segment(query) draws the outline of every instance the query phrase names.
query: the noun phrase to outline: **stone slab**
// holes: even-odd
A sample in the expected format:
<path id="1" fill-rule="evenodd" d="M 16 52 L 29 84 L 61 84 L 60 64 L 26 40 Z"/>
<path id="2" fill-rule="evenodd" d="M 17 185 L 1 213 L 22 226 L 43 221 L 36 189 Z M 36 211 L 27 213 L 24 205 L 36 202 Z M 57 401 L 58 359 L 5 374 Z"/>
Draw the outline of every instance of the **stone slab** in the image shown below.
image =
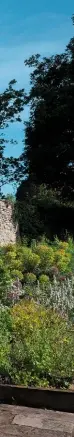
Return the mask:
<path id="1" fill-rule="evenodd" d="M 27 410 L 26 411 L 26 415 L 24 410 L 24 414 L 19 414 L 15 415 L 15 416 L 12 423 L 21 426 L 25 426 L 40 429 L 51 430 L 55 431 L 68 432 L 70 429 L 70 433 L 73 429 L 74 423 L 74 415 L 72 414 L 69 415 L 67 412 L 66 414 L 62 413 L 60 414 L 59 412 L 47 411 L 38 410 L 37 414 L 35 410 L 33 410 L 33 411 L 29 409 Z"/>
<path id="2" fill-rule="evenodd" d="M 74 414 L 72 413 L 65 413 L 56 411 L 36 409 L 32 408 L 22 407 L 12 405 L 0 405 L 0 437 L 71 437 L 69 436 L 74 437 Z"/>
<path id="3" fill-rule="evenodd" d="M 1 429 L 0 433 L 0 437 L 70 437 L 71 435 L 71 434 L 58 432 L 54 431 L 50 431 L 35 429 L 35 430 L 31 428 L 26 428 L 22 430 L 23 429 L 19 430 L 17 427 L 15 430 L 10 427 L 11 428 L 5 429 L 6 428 Z"/>

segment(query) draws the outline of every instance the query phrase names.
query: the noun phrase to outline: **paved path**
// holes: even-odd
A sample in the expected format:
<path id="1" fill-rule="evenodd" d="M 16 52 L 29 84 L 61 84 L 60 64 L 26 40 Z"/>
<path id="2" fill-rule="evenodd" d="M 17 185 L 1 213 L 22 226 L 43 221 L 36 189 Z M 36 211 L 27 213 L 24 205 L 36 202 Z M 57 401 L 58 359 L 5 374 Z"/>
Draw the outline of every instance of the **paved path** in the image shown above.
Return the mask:
<path id="1" fill-rule="evenodd" d="M 0 405 L 0 437 L 68 437 L 72 436 L 74 437 L 73 428 L 74 430 L 74 414 L 56 412 L 52 411 L 34 409 L 30 408 L 14 406 L 4 405 Z"/>

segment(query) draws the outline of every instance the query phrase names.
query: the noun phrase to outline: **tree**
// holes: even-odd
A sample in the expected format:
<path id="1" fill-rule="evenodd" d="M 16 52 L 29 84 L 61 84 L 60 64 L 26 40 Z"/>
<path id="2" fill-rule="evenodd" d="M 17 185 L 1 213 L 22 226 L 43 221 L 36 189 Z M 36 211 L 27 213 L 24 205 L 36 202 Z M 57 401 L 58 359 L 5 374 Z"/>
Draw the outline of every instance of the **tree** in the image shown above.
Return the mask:
<path id="1" fill-rule="evenodd" d="M 26 104 L 30 104 L 30 116 L 29 120 L 26 124 L 26 128 L 25 130 L 26 136 L 24 150 L 22 155 L 23 167 L 21 172 L 20 170 L 20 176 L 22 174 L 28 176 L 28 179 L 36 184 L 40 184 L 44 183 L 61 190 L 63 195 L 66 196 L 74 190 L 74 38 L 72 38 L 67 47 L 64 54 L 53 56 L 50 58 L 42 58 L 38 55 L 34 56 L 25 61 L 25 65 L 32 67 L 31 80 L 31 86 L 29 94 L 26 99 Z"/>
<path id="2" fill-rule="evenodd" d="M 7 89 L 4 92 L 0 94 L 0 127 L 1 131 L 0 144 L 0 194 L 1 192 L 1 188 L 8 180 L 12 181 L 13 179 L 13 175 L 15 168 L 15 163 L 18 168 L 18 163 L 16 159 L 13 159 L 11 156 L 11 159 L 7 158 L 4 157 L 4 149 L 6 141 L 8 144 L 8 140 L 4 139 L 3 134 L 3 132 L 4 128 L 8 127 L 9 123 L 10 122 L 17 121 L 21 121 L 20 114 L 22 111 L 24 106 L 25 100 L 25 93 L 24 89 L 18 90 L 14 88 L 14 85 L 16 85 L 16 81 L 14 80 L 12 80 L 9 84 Z M 11 141 L 12 145 L 14 143 L 13 138 Z"/>
<path id="3" fill-rule="evenodd" d="M 1 179 L 1 185 L 7 180 L 13 181 L 15 176 L 15 181 L 21 181 L 21 179 L 26 177 L 30 183 L 37 185 L 45 184 L 54 189 L 60 190 L 65 197 L 73 195 L 74 187 L 74 106 L 74 38 L 72 38 L 63 54 L 41 59 L 40 55 L 33 56 L 25 61 L 25 65 L 32 67 L 32 72 L 30 77 L 31 81 L 31 87 L 28 95 L 25 94 L 24 90 L 18 91 L 14 90 L 15 80 L 11 81 L 8 88 L 0 97 L 0 105 L 1 109 L 0 124 L 1 129 L 5 127 L 9 121 L 20 120 L 19 115 L 22 110 L 24 105 L 28 104 L 30 108 L 30 115 L 29 120 L 25 125 L 25 132 L 26 136 L 24 149 L 22 154 L 18 160 L 11 158 L 6 160 L 3 154 L 5 140 L 1 137 L 1 163 L 0 167 Z M 74 23 L 74 15 L 72 19 Z"/>
<path id="4" fill-rule="evenodd" d="M 43 234 L 44 232 L 44 217 L 41 217 L 39 205 L 40 201 L 41 194 L 40 193 L 40 187 L 38 188 L 35 184 L 31 183 L 30 185 L 29 181 L 23 181 L 17 191 L 16 198 L 17 202 L 16 203 L 16 211 L 18 219 L 20 232 L 21 238 L 23 238 L 24 240 L 25 235 L 28 239 L 28 241 L 31 241 L 31 239 L 38 238 L 38 236 Z"/>
<path id="5" fill-rule="evenodd" d="M 58 238 L 66 239 L 68 235 L 72 235 L 74 239 L 74 202 L 67 199 L 63 199 L 61 193 L 60 195 L 60 191 L 50 189 L 47 184 L 36 185 L 28 180 L 29 181 L 24 180 L 19 186 L 16 195 L 16 199 L 17 201 L 15 206 L 16 216 L 18 220 L 19 224 L 20 233 L 21 239 L 27 237 L 29 242 L 33 239 L 38 239 L 42 235 L 46 235 L 46 237 L 52 240 L 57 234 Z"/>

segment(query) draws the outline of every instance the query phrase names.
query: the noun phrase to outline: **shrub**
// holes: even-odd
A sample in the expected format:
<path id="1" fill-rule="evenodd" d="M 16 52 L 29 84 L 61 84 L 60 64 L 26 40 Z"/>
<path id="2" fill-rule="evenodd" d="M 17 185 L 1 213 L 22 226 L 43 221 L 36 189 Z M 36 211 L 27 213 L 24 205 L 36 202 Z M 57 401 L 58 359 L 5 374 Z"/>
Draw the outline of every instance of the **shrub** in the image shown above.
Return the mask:
<path id="1" fill-rule="evenodd" d="M 44 274 L 42 274 L 39 278 L 39 282 L 42 289 L 43 289 L 49 285 L 49 276 L 48 276 Z"/>
<path id="2" fill-rule="evenodd" d="M 36 283 L 36 275 L 33 273 L 27 273 L 25 276 L 25 280 L 26 284 L 33 285 Z"/>
<path id="3" fill-rule="evenodd" d="M 0 249 L 0 296 L 1 302 L 6 304 L 8 292 L 12 294 L 12 289 L 13 285 L 16 282 L 20 281 L 21 285 L 28 295 L 28 291 L 26 287 L 28 285 L 29 292 L 31 286 L 31 295 L 35 292 L 35 296 L 39 289 L 40 291 L 40 300 L 41 298 L 41 291 L 43 286 L 44 293 L 46 289 L 46 302 L 47 300 L 47 295 L 49 299 L 51 289 L 50 284 L 53 288 L 53 279 L 55 275 L 57 282 L 56 286 L 58 291 L 60 291 L 60 285 L 61 287 L 61 297 L 62 295 L 62 285 L 63 274 L 66 280 L 68 275 L 70 279 L 71 272 L 74 278 L 74 245 L 73 241 L 70 237 L 67 242 L 63 242 L 58 240 L 57 238 L 51 243 L 44 238 L 39 242 L 32 241 L 31 247 L 28 247 L 27 243 L 23 244 L 9 245 L 6 247 Z M 73 291 L 73 279 L 71 284 L 71 280 L 70 285 Z M 66 294 L 66 290 L 67 282 L 65 282 L 65 296 Z M 42 294 L 42 303 L 44 296 Z M 32 286 L 33 288 L 33 293 L 32 292 Z M 53 294 L 54 296 L 54 289 Z"/>
<path id="4" fill-rule="evenodd" d="M 10 343 L 12 335 L 12 324 L 11 317 L 10 313 L 8 309 L 1 306 L 0 309 L 0 377 L 4 375 L 5 376 L 6 374 L 10 375 L 11 371 L 11 364 L 10 355 L 11 343 Z"/>
<path id="5" fill-rule="evenodd" d="M 52 247 L 47 245 L 48 244 L 37 244 L 36 249 L 35 247 L 35 251 L 40 258 L 40 268 L 43 273 L 49 271 L 50 265 L 51 267 L 54 263 L 54 251 Z"/>
<path id="6" fill-rule="evenodd" d="M 66 378 L 68 379 L 74 376 L 74 328 L 64 317 L 60 315 L 53 309 L 46 309 L 40 305 L 33 302 L 28 302 L 24 299 L 21 304 L 16 304 L 10 311 L 5 307 L 0 307 L 0 376 L 5 377 L 7 374 L 13 383 L 23 384 L 27 386 L 29 385 L 48 386 L 50 385 L 51 376 L 52 374 L 52 381 L 55 375 L 55 386 L 57 379 Z"/>
<path id="7" fill-rule="evenodd" d="M 24 286 L 23 295 L 28 299 L 32 299 L 38 303 L 44 305 L 46 309 L 47 307 L 56 310 L 59 314 L 63 315 L 68 318 L 72 316 L 72 320 L 73 319 L 74 309 L 74 277 L 68 278 L 63 277 L 63 276 L 59 279 L 58 280 L 55 276 L 53 279 L 52 284 L 49 280 L 49 276 L 48 278 L 46 275 L 41 275 L 37 284 L 32 283 L 28 283 Z"/>
<path id="8" fill-rule="evenodd" d="M 49 385 L 50 373 L 57 376 L 55 377 L 67 376 L 68 377 L 74 374 L 74 329 L 69 326 L 66 320 L 54 311 L 46 310 L 40 306 L 36 305 L 35 303 L 23 301 L 22 304 L 16 305 L 11 311 L 12 316 L 13 334 L 13 342 L 11 354 L 12 368 L 12 372 L 13 382 L 28 385 L 42 385 L 42 379 L 45 386 Z"/>

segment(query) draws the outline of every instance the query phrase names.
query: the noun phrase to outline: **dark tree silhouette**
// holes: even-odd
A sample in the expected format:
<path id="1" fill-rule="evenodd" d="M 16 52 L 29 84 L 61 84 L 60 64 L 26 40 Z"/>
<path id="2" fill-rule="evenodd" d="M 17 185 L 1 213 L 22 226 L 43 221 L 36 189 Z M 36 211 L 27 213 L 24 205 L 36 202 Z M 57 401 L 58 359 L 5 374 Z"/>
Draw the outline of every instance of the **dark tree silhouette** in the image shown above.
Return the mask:
<path id="1" fill-rule="evenodd" d="M 25 130 L 25 136 L 26 134 L 24 149 L 23 153 L 21 157 L 23 164 L 20 168 L 20 177 L 25 175 L 28 176 L 29 180 L 36 184 L 40 184 L 44 183 L 49 185 L 49 187 L 55 187 L 61 190 L 63 196 L 72 195 L 74 188 L 74 38 L 72 38 L 67 47 L 64 54 L 53 56 L 50 58 L 45 58 L 41 59 L 40 55 L 33 56 L 28 60 L 25 61 L 25 65 L 32 67 L 31 80 L 31 86 L 29 94 L 26 99 L 26 104 L 30 104 L 30 113 L 29 122 L 26 123 Z"/>

